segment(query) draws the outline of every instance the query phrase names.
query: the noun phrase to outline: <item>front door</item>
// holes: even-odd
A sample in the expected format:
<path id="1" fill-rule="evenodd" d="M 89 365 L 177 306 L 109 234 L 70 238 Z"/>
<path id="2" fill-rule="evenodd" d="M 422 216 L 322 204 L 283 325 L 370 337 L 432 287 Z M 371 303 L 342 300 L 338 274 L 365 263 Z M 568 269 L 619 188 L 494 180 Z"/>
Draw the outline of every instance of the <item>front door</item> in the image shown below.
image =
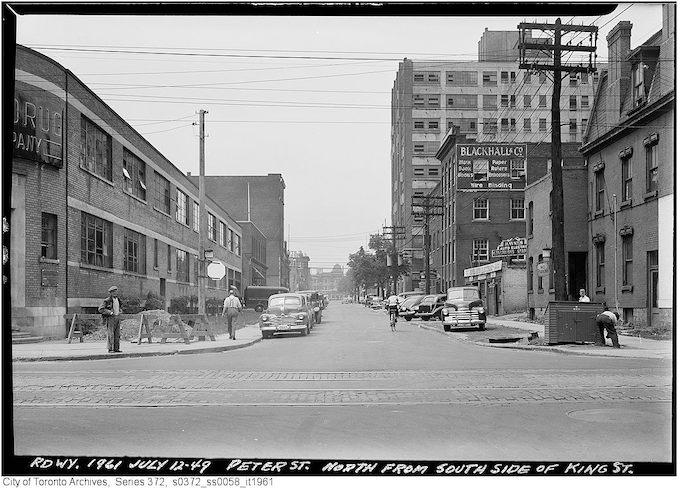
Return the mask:
<path id="1" fill-rule="evenodd" d="M 658 284 L 658 250 L 647 252 L 647 267 L 648 271 L 647 288 L 647 302 L 646 306 L 647 310 L 647 327 L 651 326 L 653 321 L 652 319 L 653 315 L 658 313 L 658 302 L 657 298 Z"/>

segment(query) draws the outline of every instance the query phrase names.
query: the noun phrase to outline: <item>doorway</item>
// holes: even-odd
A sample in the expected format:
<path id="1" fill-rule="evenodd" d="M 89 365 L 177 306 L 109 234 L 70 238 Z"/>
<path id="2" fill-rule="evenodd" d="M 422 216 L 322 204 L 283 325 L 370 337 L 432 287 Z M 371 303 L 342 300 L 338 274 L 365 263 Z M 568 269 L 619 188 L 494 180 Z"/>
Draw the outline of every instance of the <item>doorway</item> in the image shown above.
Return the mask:
<path id="1" fill-rule="evenodd" d="M 659 276 L 658 269 L 658 250 L 647 252 L 647 268 L 648 272 L 647 283 L 647 301 L 646 305 L 647 313 L 647 326 L 650 327 L 653 321 L 652 319 L 653 315 L 658 313 L 658 280 Z"/>
<path id="2" fill-rule="evenodd" d="M 586 290 L 588 296 L 591 297 L 591 291 L 587 288 L 588 278 L 588 269 L 587 252 L 568 252 L 568 268 L 567 291 L 568 300 L 573 301 L 578 301 L 579 291 L 582 288 Z"/>

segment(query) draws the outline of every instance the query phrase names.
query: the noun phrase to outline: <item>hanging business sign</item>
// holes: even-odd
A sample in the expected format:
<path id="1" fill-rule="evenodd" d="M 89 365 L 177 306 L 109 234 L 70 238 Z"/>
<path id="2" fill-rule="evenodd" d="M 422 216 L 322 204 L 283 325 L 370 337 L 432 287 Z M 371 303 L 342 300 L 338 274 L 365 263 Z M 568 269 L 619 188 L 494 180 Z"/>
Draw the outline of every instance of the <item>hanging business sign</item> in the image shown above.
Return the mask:
<path id="1" fill-rule="evenodd" d="M 496 191 L 509 190 L 524 190 L 526 183 L 526 144 L 502 144 L 483 143 L 479 144 L 456 144 L 457 176 L 457 188 L 461 190 L 492 190 Z"/>
<path id="2" fill-rule="evenodd" d="M 48 164 L 59 168 L 63 167 L 63 118 L 64 104 L 63 100 L 50 92 L 16 80 L 15 88 L 13 114 L 13 156 Z"/>
<path id="3" fill-rule="evenodd" d="M 525 237 L 513 237 L 513 238 L 502 240 L 495 250 L 492 253 L 493 257 L 515 257 L 527 254 L 527 242 Z"/>

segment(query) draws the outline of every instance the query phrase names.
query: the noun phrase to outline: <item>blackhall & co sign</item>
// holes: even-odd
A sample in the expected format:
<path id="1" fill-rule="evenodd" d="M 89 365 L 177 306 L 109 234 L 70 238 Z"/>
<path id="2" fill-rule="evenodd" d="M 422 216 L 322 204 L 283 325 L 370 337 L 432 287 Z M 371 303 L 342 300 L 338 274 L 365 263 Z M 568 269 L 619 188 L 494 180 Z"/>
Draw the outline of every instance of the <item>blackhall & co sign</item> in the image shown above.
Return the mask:
<path id="1" fill-rule="evenodd" d="M 516 190 L 524 190 L 526 183 L 526 144 L 504 144 L 483 143 L 479 144 L 456 144 L 457 173 L 457 188 L 461 190 L 493 190 L 497 191 Z"/>
<path id="2" fill-rule="evenodd" d="M 16 80 L 14 100 L 13 151 L 13 156 L 48 164 L 59 168 L 63 167 L 63 101 L 50 92 Z"/>
<path id="3" fill-rule="evenodd" d="M 495 250 L 493 250 L 493 257 L 513 257 L 524 256 L 527 252 L 527 240 L 523 237 L 513 237 L 513 238 L 502 240 Z"/>

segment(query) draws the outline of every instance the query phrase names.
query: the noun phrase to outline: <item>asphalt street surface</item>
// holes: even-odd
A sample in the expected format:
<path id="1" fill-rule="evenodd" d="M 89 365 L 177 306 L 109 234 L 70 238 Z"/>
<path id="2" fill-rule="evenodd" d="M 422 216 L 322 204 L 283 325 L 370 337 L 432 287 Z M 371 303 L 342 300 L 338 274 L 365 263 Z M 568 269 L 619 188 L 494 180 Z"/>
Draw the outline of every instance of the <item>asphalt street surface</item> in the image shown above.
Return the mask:
<path id="1" fill-rule="evenodd" d="M 14 363 L 13 384 L 15 455 L 160 456 L 333 459 L 508 460 L 563 461 L 671 461 L 671 364 L 664 360 L 593 357 L 483 347 L 419 327 L 419 321 L 399 321 L 396 332 L 391 332 L 386 314 L 359 305 L 332 303 L 309 336 L 279 336 L 242 349 L 219 353 L 110 360 Z"/>

